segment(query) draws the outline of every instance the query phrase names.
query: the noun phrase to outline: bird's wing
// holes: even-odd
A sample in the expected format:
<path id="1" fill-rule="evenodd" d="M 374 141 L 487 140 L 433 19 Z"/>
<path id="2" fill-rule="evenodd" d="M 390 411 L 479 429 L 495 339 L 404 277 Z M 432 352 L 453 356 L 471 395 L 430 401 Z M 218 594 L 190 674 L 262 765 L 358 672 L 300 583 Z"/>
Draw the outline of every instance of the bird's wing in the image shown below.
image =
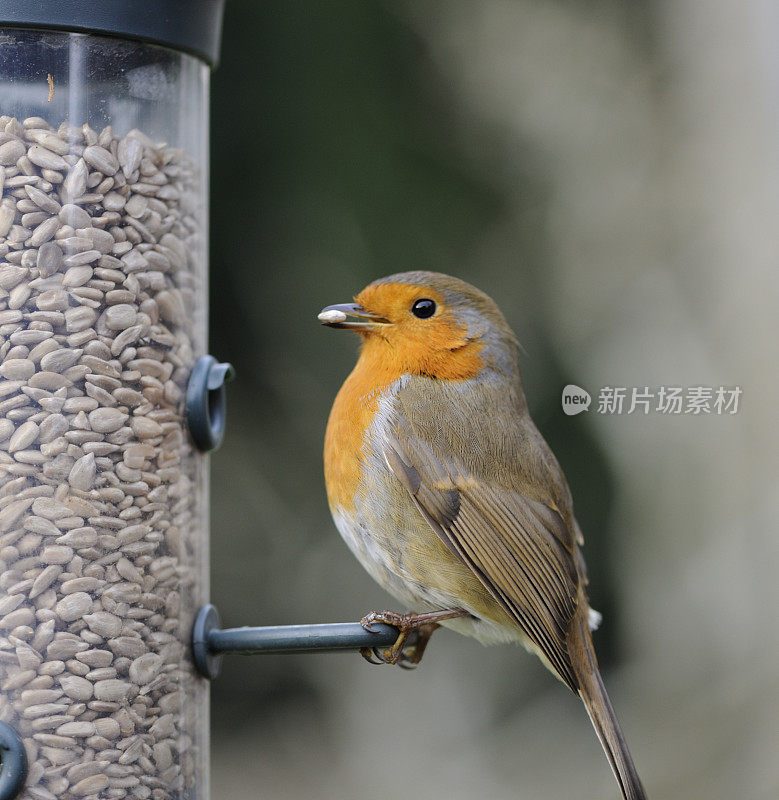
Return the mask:
<path id="1" fill-rule="evenodd" d="M 576 692 L 578 686 L 566 645 L 566 635 L 577 608 L 580 577 L 576 566 L 578 554 L 573 535 L 556 509 L 504 486 L 478 478 L 469 472 L 462 460 L 452 453 L 436 453 L 424 439 L 415 435 L 409 426 L 400 424 L 387 442 L 384 453 L 387 464 L 411 495 L 420 512 L 444 542 L 475 574 L 490 593 L 510 615 L 562 679 Z"/>

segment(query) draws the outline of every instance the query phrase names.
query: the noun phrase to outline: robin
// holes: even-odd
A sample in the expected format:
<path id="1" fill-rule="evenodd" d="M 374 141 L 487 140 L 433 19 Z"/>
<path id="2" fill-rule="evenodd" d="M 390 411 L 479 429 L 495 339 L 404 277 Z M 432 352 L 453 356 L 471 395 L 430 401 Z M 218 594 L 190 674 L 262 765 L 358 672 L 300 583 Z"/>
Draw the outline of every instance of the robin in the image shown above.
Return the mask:
<path id="1" fill-rule="evenodd" d="M 646 797 L 598 670 L 591 634 L 599 616 L 588 605 L 586 568 L 579 548 L 584 541 L 573 514 L 571 494 L 560 466 L 529 415 L 517 366 L 518 342 L 495 303 L 486 294 L 459 279 L 438 273 L 415 271 L 392 275 L 371 283 L 349 304 L 327 306 L 318 317 L 326 326 L 358 332 L 362 342 L 357 364 L 337 394 L 327 425 L 324 458 L 327 493 L 334 521 L 346 543 L 376 581 L 416 613 L 375 612 L 362 619 L 365 627 L 379 620 L 400 628 L 396 644 L 377 655 L 386 663 L 417 663 L 432 632 L 439 623 L 488 644 L 519 641 L 582 699 L 626 800 L 642 800 Z"/>

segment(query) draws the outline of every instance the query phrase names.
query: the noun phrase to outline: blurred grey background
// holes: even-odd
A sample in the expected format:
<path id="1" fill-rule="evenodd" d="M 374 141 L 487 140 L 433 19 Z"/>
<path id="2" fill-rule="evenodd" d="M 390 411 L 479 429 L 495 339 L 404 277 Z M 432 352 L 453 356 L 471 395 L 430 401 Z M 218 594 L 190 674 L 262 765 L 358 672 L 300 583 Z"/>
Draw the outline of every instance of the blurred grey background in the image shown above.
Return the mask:
<path id="1" fill-rule="evenodd" d="M 765 800 L 779 796 L 776 617 L 777 425 L 777 117 L 779 7 L 771 0 L 576 3 L 565 0 L 256 2 L 228 0 L 221 64 L 213 77 L 211 352 L 236 364 L 239 378 L 230 388 L 228 439 L 212 460 L 212 596 L 227 626 L 351 620 L 394 603 L 361 571 L 330 522 L 321 473 L 322 438 L 332 398 L 355 361 L 357 338 L 323 329 L 314 318 L 323 305 L 350 300 L 366 283 L 384 274 L 418 267 L 446 271 L 473 282 L 497 299 L 526 349 L 521 365 L 532 412 L 566 471 L 586 539 L 593 605 L 605 614 L 596 642 L 609 688 L 651 799 Z M 420 798 L 616 799 L 616 786 L 581 704 L 519 647 L 487 648 L 442 630 L 416 673 L 366 665 L 357 654 L 228 658 L 212 692 L 213 797 L 282 799 Z M 599 415 L 563 416 L 559 394 L 569 381 L 597 394 L 601 386 L 741 386 L 741 408 L 736 416 Z"/>

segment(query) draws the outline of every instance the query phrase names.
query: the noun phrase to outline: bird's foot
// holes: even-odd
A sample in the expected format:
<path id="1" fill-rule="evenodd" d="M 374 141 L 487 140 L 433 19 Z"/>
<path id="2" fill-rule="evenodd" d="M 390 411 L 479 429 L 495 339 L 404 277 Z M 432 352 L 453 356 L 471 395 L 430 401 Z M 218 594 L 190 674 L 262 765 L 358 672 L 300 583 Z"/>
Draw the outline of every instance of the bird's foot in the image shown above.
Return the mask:
<path id="1" fill-rule="evenodd" d="M 388 648 L 362 648 L 359 653 L 371 664 L 395 664 L 407 669 L 413 669 L 419 664 L 432 634 L 438 628 L 441 621 L 467 615 L 464 610 L 458 608 L 420 614 L 401 614 L 389 611 L 373 612 L 362 618 L 361 626 L 371 632 L 373 623 L 380 622 L 398 628 L 399 632 L 397 640 Z"/>

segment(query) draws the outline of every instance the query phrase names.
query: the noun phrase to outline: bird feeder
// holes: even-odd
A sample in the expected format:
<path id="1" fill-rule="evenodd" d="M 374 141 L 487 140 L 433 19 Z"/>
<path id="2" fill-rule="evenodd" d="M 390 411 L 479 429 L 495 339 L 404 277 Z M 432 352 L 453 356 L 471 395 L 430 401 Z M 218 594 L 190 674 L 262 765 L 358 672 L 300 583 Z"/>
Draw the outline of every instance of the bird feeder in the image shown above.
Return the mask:
<path id="1" fill-rule="evenodd" d="M 9 0 L 0 6 L 0 799 L 198 800 L 208 798 L 208 679 L 216 676 L 223 653 L 305 653 L 391 645 L 399 631 L 388 625 L 345 624 L 223 629 L 208 596 L 208 478 L 206 452 L 220 444 L 225 424 L 224 387 L 233 370 L 207 354 L 208 140 L 209 73 L 218 53 L 222 0 L 103 0 L 44 3 Z"/>
<path id="2" fill-rule="evenodd" d="M 46 800 L 78 798 L 206 798 L 208 794 L 208 684 L 196 672 L 189 647 L 193 622 L 208 593 L 208 473 L 204 451 L 218 445 L 224 424 L 223 385 L 231 370 L 207 355 L 208 146 L 209 73 L 218 53 L 222 0 L 152 0 L 37 3 L 10 0 L 0 9 L 0 578 L 0 796 Z"/>

